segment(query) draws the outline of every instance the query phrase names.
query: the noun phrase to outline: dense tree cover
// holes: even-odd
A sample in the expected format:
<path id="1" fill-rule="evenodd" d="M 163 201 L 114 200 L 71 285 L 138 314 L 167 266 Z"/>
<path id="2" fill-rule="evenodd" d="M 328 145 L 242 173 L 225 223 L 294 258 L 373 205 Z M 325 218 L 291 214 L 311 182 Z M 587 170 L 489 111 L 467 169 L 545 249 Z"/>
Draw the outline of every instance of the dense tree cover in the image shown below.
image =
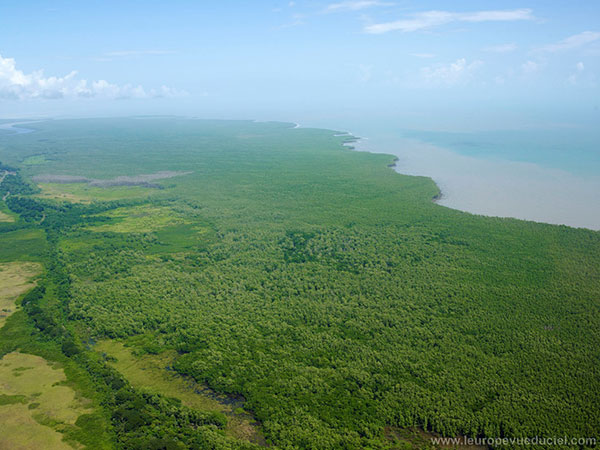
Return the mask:
<path id="1" fill-rule="evenodd" d="M 182 405 L 181 401 L 134 389 L 118 372 L 108 366 L 103 358 L 93 352 L 84 344 L 67 319 L 71 298 L 71 281 L 54 246 L 44 260 L 47 266 L 47 273 L 40 283 L 24 295 L 20 302 L 24 313 L 30 319 L 23 321 L 23 313 L 18 312 L 0 332 L 0 357 L 17 349 L 39 354 L 54 361 L 64 362 L 66 357 L 79 372 L 77 381 L 90 389 L 90 385 L 99 402 L 96 407 L 102 411 L 92 414 L 82 415 L 72 429 L 67 430 L 68 438 L 95 449 L 114 448 L 148 450 L 219 449 L 253 449 L 255 445 L 235 440 L 224 435 L 223 430 L 227 419 L 219 413 L 192 410 Z M 48 220 L 44 223 L 49 241 L 56 243 L 58 236 L 62 235 L 72 226 L 94 223 L 104 218 L 92 214 L 122 206 L 124 202 L 90 205 L 54 204 L 30 198 L 10 196 L 7 203 L 11 210 L 18 213 L 25 222 L 39 219 L 41 215 Z"/>
<path id="2" fill-rule="evenodd" d="M 5 174 L 0 185 L 0 197 L 4 197 L 8 194 L 15 195 L 28 195 L 36 193 L 40 191 L 30 185 L 24 182 L 18 172 Z"/>
<path id="3" fill-rule="evenodd" d="M 16 172 L 17 170 L 16 168 L 9 166 L 0 162 L 0 172 L 8 171 L 9 172 Z"/>
<path id="4" fill-rule="evenodd" d="M 102 213 L 134 204 L 125 202 L 70 205 L 10 196 L 7 204 L 23 218 L 44 227 L 53 246 L 49 278 L 57 300 L 37 308 L 32 299 L 25 308 L 39 332 L 60 343 L 63 354 L 84 362 L 93 378 L 109 369 L 80 343 L 96 337 L 126 338 L 141 351 L 178 350 L 174 369 L 223 392 L 242 394 L 260 421 L 270 442 L 283 448 L 384 448 L 390 445 L 383 427 L 418 427 L 450 436 L 594 436 L 600 428 L 600 233 L 513 220 L 478 217 L 436 206 L 429 201 L 438 192 L 429 179 L 399 176 L 386 167 L 392 157 L 356 153 L 340 148 L 341 138 L 320 130 L 293 130 L 280 123 L 153 121 L 64 121 L 40 125 L 40 133 L 55 140 L 63 156 L 48 163 L 64 173 L 97 177 L 165 170 L 192 170 L 194 174 L 164 183 L 170 188 L 155 192 L 135 205 L 167 206 L 187 221 L 151 231 L 119 232 L 118 221 Z M 165 438 L 204 448 L 222 423 L 202 415 L 202 438 L 186 434 L 197 417 L 184 409 L 163 420 L 173 403 L 122 388 L 121 382 L 99 384 L 120 446 L 135 445 L 139 434 L 166 448 Z M 36 150 L 35 132 L 10 148 L 14 160 Z M 97 220 L 109 227 L 94 232 Z M 46 294 L 39 289 L 30 294 L 43 299 Z"/>
<path id="5" fill-rule="evenodd" d="M 576 299 L 569 288 L 557 284 L 544 266 L 529 269 L 530 274 L 515 274 L 517 279 L 530 278 L 523 288 L 514 287 L 508 275 L 503 285 L 490 286 L 467 272 L 490 261 L 471 261 L 458 255 L 450 260 L 435 255 L 462 246 L 458 243 L 439 243 L 426 250 L 404 238 L 387 255 L 375 243 L 384 235 L 402 236 L 402 230 L 386 229 L 363 234 L 343 229 L 316 234 L 298 250 L 302 254 L 286 264 L 291 245 L 286 235 L 272 243 L 270 259 L 252 259 L 251 268 L 241 268 L 238 261 L 254 254 L 252 235 L 224 259 L 225 249 L 216 244 L 203 257 L 207 262 L 198 266 L 197 260 L 151 261 L 135 246 L 111 254 L 97 250 L 70 268 L 76 286 L 71 316 L 92 325 L 102 336 L 121 337 L 152 331 L 165 348 L 175 348 L 183 354 L 174 368 L 225 391 L 245 394 L 270 435 L 305 446 L 364 446 L 363 439 L 376 438 L 382 425 L 421 426 L 446 434 L 527 435 L 554 429 L 593 432 L 598 396 L 588 388 L 597 382 L 597 350 L 577 342 L 582 335 L 585 318 L 565 304 L 565 299 Z M 318 417 L 310 429 L 320 426 L 317 436 L 304 429 Z M 559 413 L 564 419 L 559 423 L 554 419 Z"/>
<path id="6" fill-rule="evenodd" d="M 28 350 L 48 356 L 48 349 L 52 359 L 61 361 L 61 357 L 68 357 L 84 375 L 85 381 L 92 386 L 99 399 L 105 415 L 83 415 L 77 423 L 81 431 L 71 436 L 77 440 L 94 448 L 101 448 L 145 449 L 168 449 L 243 448 L 250 449 L 256 446 L 235 441 L 227 437 L 221 432 L 227 420 L 218 413 L 195 411 L 181 405 L 180 401 L 165 398 L 158 395 L 133 389 L 120 374 L 108 366 L 104 360 L 96 354 L 86 350 L 76 336 L 71 333 L 66 322 L 60 318 L 60 312 L 67 304 L 55 301 L 59 298 L 64 299 L 69 293 L 56 286 L 56 277 L 49 277 L 43 285 L 36 287 L 24 296 L 22 304 L 26 314 L 31 318 L 34 328 Z M 0 329 L 0 356 L 19 347 L 17 343 L 11 343 Z M 99 443 L 90 438 L 89 434 L 101 432 L 106 427 L 106 439 Z M 62 356 L 55 356 L 58 349 L 62 352 Z M 49 291 L 54 291 L 53 295 L 48 295 Z"/>

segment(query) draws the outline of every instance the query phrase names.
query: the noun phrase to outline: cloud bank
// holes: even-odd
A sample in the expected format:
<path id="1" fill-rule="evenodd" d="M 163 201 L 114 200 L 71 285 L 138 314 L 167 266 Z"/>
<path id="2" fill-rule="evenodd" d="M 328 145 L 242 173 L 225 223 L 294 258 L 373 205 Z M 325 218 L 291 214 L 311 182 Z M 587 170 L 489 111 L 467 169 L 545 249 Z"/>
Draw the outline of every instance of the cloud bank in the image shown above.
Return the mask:
<path id="1" fill-rule="evenodd" d="M 120 85 L 110 83 L 104 80 L 90 81 L 78 78 L 75 70 L 64 76 L 54 76 L 46 77 L 41 70 L 27 74 L 17 68 L 15 60 L 11 58 L 3 58 L 0 54 L 0 99 L 22 100 L 35 99 L 89 98 L 118 99 L 141 99 L 180 96 L 184 93 L 165 86 L 158 89 L 145 90 L 141 85 L 124 84 Z"/>
<path id="2" fill-rule="evenodd" d="M 369 25 L 364 28 L 364 32 L 372 34 L 381 34 L 393 31 L 412 32 L 436 27 L 454 22 L 468 22 L 473 23 L 495 21 L 507 21 L 530 20 L 534 19 L 531 9 L 516 9 L 514 10 L 495 10 L 460 13 L 433 10 L 412 15 L 411 18 L 390 22 Z"/>

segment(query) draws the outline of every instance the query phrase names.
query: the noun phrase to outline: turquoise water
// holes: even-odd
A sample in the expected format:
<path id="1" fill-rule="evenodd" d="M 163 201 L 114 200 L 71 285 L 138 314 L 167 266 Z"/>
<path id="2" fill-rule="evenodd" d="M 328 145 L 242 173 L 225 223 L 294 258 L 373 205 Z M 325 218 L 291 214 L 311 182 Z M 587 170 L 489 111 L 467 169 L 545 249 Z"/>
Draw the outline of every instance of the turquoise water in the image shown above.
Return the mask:
<path id="1" fill-rule="evenodd" d="M 451 127 L 446 124 L 437 124 L 436 115 L 433 111 L 431 117 L 424 116 L 417 119 L 366 114 L 360 117 L 300 121 L 302 126 L 313 126 L 348 131 L 358 136 L 381 142 L 386 141 L 388 149 L 393 142 L 408 139 L 428 143 L 464 156 L 487 160 L 533 163 L 543 168 L 564 170 L 573 174 L 596 178 L 600 177 L 600 114 L 581 116 L 554 113 L 547 117 L 537 114 L 530 117 L 526 115 L 519 120 L 492 120 L 483 113 L 485 127 L 475 121 L 473 117 L 461 119 L 461 115 L 457 113 L 457 121 L 461 127 Z"/>
<path id="2" fill-rule="evenodd" d="M 462 155 L 482 158 L 534 163 L 544 167 L 565 170 L 575 174 L 600 176 L 600 123 L 597 129 L 580 129 L 570 128 L 566 129 L 522 130 L 467 132 L 444 132 L 403 130 L 398 133 L 404 137 L 418 140 L 451 150 Z"/>
<path id="3" fill-rule="evenodd" d="M 600 210 L 597 197 L 600 190 L 600 126 L 591 126 L 589 120 L 568 124 L 563 122 L 519 129 L 501 130 L 499 125 L 488 131 L 417 131 L 399 120 L 374 120 L 368 117 L 363 120 L 341 120 L 336 124 L 313 121 L 301 124 L 346 131 L 363 138 L 353 146 L 360 151 L 391 154 L 398 158 L 395 168 L 399 173 L 431 177 L 442 191 L 441 205 L 464 211 L 491 216 L 507 217 L 600 230 Z"/>

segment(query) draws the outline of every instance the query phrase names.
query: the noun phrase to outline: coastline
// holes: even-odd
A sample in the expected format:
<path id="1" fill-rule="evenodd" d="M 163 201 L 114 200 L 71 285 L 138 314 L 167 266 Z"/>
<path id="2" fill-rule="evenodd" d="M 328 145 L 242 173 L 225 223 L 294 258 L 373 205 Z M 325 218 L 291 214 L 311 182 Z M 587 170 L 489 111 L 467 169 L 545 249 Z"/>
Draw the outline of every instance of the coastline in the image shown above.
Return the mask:
<path id="1" fill-rule="evenodd" d="M 429 177 L 434 181 L 440 193 L 431 200 L 437 204 L 469 213 L 495 217 L 512 218 L 600 231 L 600 211 L 591 207 L 597 200 L 597 194 L 600 190 L 600 178 L 579 176 L 563 170 L 545 168 L 533 163 L 518 162 L 496 159 L 485 159 L 462 155 L 447 149 L 413 139 L 397 138 L 390 139 L 364 138 L 350 132 L 338 133 L 334 136 L 347 136 L 353 138 L 342 144 L 352 150 L 380 154 L 388 154 L 395 157 L 394 163 L 389 166 L 400 174 Z"/>
<path id="2" fill-rule="evenodd" d="M 597 202 L 597 194 L 600 190 L 600 176 L 576 175 L 565 170 L 543 167 L 535 163 L 486 158 L 464 155 L 443 147 L 417 140 L 398 136 L 386 137 L 363 137 L 361 133 L 354 133 L 330 127 L 316 126 L 331 131 L 335 137 L 345 137 L 343 145 L 351 150 L 394 156 L 394 162 L 388 166 L 400 174 L 429 177 L 433 180 L 440 192 L 431 199 L 435 204 L 470 213 L 494 217 L 507 217 L 557 225 L 563 225 L 600 231 L 600 208 L 592 208 Z M 31 133 L 37 130 L 18 126 L 41 121 L 37 120 L 18 120 L 0 124 L 3 136 Z M 291 129 L 305 128 L 297 122 L 282 122 L 289 124 Z"/>
<path id="3" fill-rule="evenodd" d="M 27 121 L 11 122 L 0 124 L 0 130 L 9 131 L 8 135 L 27 134 L 36 131 L 36 130 L 28 128 L 17 126 L 20 125 L 33 123 L 40 122 L 36 120 L 37 121 Z"/>

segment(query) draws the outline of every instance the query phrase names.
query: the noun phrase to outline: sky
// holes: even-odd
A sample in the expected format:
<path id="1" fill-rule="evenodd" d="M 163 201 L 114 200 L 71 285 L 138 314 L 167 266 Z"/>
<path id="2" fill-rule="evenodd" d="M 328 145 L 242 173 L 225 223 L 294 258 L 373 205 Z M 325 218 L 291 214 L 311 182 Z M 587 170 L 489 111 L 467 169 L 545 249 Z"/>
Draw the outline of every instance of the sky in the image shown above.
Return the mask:
<path id="1" fill-rule="evenodd" d="M 567 1 L 535 0 L 475 1 L 380 0 L 330 1 L 239 1 L 205 2 L 176 0 L 30 1 L 22 2 L 0 2 L 0 118 L 154 114 L 172 114 L 204 117 L 285 120 L 312 123 L 350 123 L 368 118 L 384 121 L 392 117 L 408 127 L 446 129 L 509 127 L 540 122 L 563 125 L 600 120 L 600 3 L 596 0 Z"/>

